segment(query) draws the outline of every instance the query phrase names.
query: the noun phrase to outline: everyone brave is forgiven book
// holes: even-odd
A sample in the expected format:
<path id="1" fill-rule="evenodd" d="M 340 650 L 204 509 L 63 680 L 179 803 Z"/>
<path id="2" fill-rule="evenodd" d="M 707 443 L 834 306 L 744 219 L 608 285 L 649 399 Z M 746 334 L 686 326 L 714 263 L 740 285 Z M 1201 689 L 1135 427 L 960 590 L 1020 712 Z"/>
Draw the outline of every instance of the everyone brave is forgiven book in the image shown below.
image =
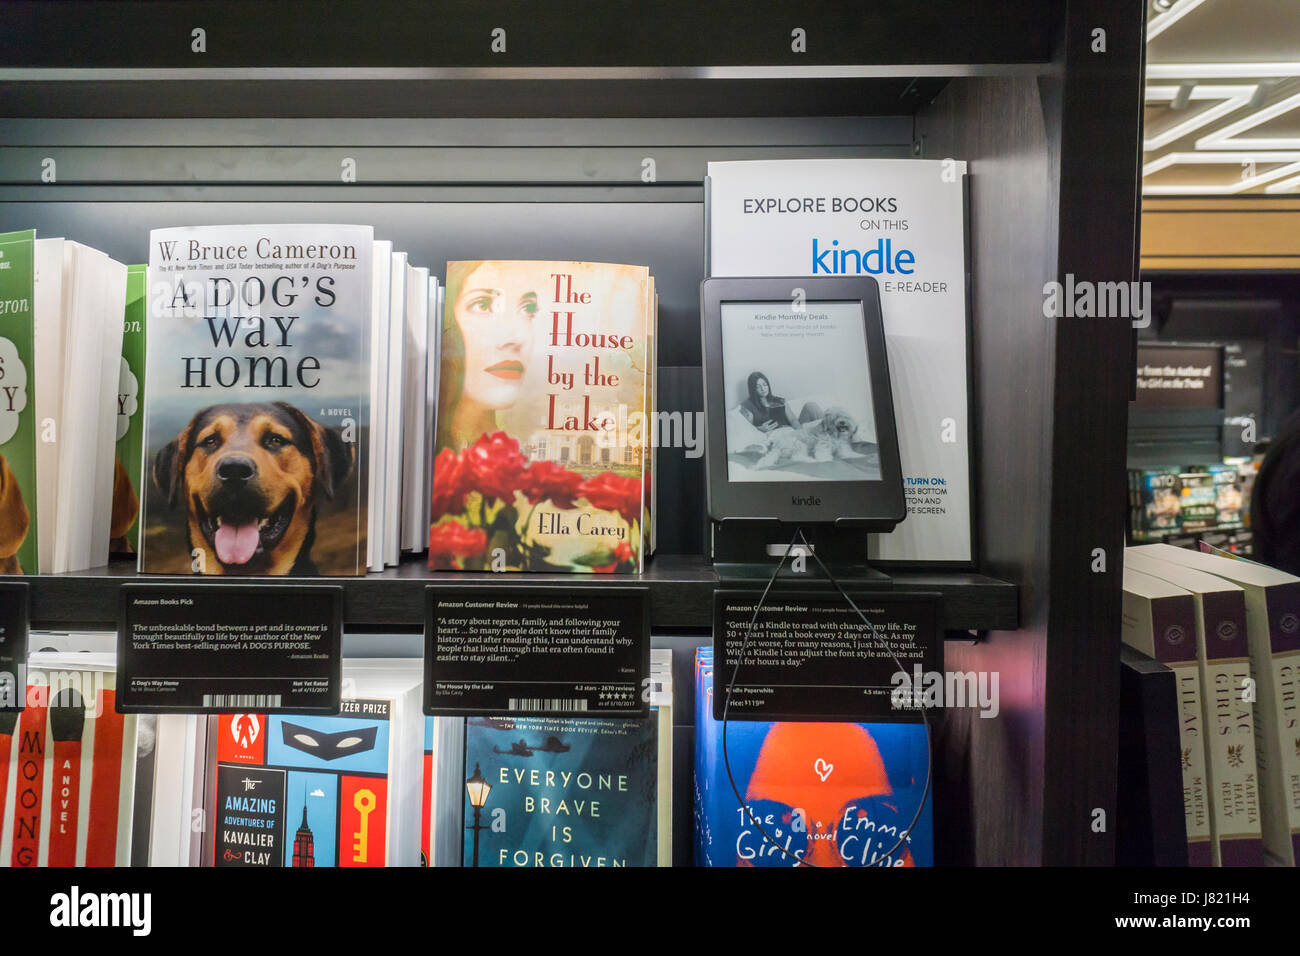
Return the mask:
<path id="1" fill-rule="evenodd" d="M 466 781 L 483 780 L 487 787 L 466 788 L 463 865 L 489 867 L 606 867 L 655 866 L 658 858 L 658 717 L 619 719 L 552 717 L 468 717 L 465 738 Z M 472 800 L 476 792 L 484 795 L 477 813 Z"/>
<path id="2" fill-rule="evenodd" d="M 145 388 L 145 482 L 139 569 L 145 572 L 272 575 L 352 575 L 364 573 L 366 535 L 365 492 L 370 402 L 371 226 L 312 225 L 242 225 L 159 229 L 151 232 Z"/>
<path id="3" fill-rule="evenodd" d="M 650 410 L 654 285 L 646 267 L 585 262 L 477 260 L 448 263 L 442 335 L 429 549 L 431 568 L 597 572 L 633 572 L 642 570 L 649 524 Z"/>

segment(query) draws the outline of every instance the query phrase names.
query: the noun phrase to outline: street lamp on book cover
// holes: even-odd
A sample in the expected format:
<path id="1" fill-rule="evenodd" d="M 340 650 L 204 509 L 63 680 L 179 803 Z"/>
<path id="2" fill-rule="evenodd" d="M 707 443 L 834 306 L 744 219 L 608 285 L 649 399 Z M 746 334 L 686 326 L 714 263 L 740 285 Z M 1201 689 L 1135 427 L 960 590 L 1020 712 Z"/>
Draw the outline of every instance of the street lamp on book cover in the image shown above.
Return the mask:
<path id="1" fill-rule="evenodd" d="M 481 824 L 481 811 L 492 788 L 482 774 L 478 763 L 476 763 L 473 775 L 466 780 L 466 787 L 469 800 L 474 811 L 474 821 L 470 829 L 474 832 L 473 851 L 473 866 L 477 867 L 479 863 L 479 833 L 484 828 Z"/>

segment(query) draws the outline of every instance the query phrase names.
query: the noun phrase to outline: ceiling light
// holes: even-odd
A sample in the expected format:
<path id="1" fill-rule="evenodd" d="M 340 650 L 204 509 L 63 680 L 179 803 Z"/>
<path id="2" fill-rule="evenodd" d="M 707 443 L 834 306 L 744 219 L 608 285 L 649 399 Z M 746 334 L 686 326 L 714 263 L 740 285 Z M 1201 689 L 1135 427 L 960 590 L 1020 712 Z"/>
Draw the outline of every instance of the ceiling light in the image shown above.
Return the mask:
<path id="1" fill-rule="evenodd" d="M 1267 62 L 1179 63 L 1153 63 L 1148 61 L 1146 65 L 1146 78 L 1151 79 L 1226 78 L 1294 77 L 1300 74 L 1300 62 Z"/>
<path id="2" fill-rule="evenodd" d="M 1300 176 L 1295 176 L 1267 186 L 1265 188 L 1265 193 L 1284 193 L 1297 191 L 1300 187 Z"/>
<path id="3" fill-rule="evenodd" d="M 1235 165 L 1249 163 L 1281 163 L 1272 169 L 1228 183 L 1190 184 L 1143 184 L 1143 195 L 1228 195 L 1240 193 L 1272 180 L 1300 173 L 1300 152 L 1265 152 L 1256 153 L 1173 153 L 1162 156 L 1143 167 L 1143 176 L 1177 165 L 1187 164 L 1198 165 L 1214 164 L 1221 165 Z"/>
<path id="4" fill-rule="evenodd" d="M 1148 42 L 1203 4 L 1206 0 L 1182 0 L 1173 5 L 1172 1 L 1163 8 L 1166 12 L 1162 12 L 1151 18 L 1148 23 L 1147 36 Z M 1160 8 L 1160 0 L 1156 0 L 1156 6 Z"/>
<path id="5" fill-rule="evenodd" d="M 1236 134 L 1258 126 L 1280 115 L 1300 108 L 1300 94 L 1296 94 L 1257 111 L 1206 135 L 1196 142 L 1197 149 L 1289 149 L 1300 148 L 1300 136 L 1235 138 Z"/>
<path id="6" fill-rule="evenodd" d="M 1250 100 L 1257 89 L 1255 85 L 1213 85 L 1197 84 L 1190 94 L 1190 100 L 1218 100 L 1222 101 L 1161 132 L 1144 139 L 1143 146 L 1145 151 L 1155 150 L 1171 143 L 1220 118 L 1244 107 Z M 1147 86 L 1145 92 L 1145 99 L 1148 103 L 1175 100 L 1181 91 L 1182 86 Z"/>

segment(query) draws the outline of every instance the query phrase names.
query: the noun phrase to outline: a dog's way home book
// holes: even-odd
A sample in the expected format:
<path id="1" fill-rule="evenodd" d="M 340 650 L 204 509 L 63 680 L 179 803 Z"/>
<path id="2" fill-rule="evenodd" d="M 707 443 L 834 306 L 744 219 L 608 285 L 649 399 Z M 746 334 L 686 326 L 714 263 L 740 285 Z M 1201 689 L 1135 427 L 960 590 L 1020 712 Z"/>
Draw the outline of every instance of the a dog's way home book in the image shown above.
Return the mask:
<path id="1" fill-rule="evenodd" d="M 372 228 L 368 226 L 304 224 L 185 227 L 154 230 L 150 235 L 143 499 L 140 569 L 145 572 L 256 575 L 352 575 L 365 573 L 367 450 L 370 432 Z"/>

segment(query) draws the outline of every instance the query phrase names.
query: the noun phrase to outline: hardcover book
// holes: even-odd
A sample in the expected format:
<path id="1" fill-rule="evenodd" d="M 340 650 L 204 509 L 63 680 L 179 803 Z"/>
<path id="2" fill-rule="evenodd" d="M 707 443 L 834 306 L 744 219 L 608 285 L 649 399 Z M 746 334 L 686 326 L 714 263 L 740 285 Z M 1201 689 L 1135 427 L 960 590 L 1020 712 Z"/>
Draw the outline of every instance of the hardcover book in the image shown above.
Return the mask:
<path id="1" fill-rule="evenodd" d="M 127 268 L 92 248 L 59 239 L 36 239 L 33 231 L 0 235 L 0 571 L 10 574 L 77 571 L 107 563 L 113 486 L 113 414 L 116 403 Z"/>
<path id="2" fill-rule="evenodd" d="M 648 415 L 652 377 L 648 373 L 653 296 L 646 267 L 583 262 L 480 261 L 449 262 L 442 327 L 429 554 L 431 568 L 597 572 L 642 571 L 648 537 L 646 483 L 652 422 Z"/>
<path id="3" fill-rule="evenodd" d="M 1226 694 L 1218 698 L 1226 721 L 1241 716 L 1253 726 L 1259 809 L 1264 850 L 1277 861 L 1293 866 L 1300 855 L 1300 735 L 1296 728 L 1295 705 L 1300 688 L 1300 578 L 1253 562 L 1164 545 L 1151 545 L 1136 549 L 1137 553 L 1172 564 L 1213 575 L 1240 587 L 1245 603 L 1245 623 L 1249 663 L 1241 662 L 1225 676 Z M 1253 703 L 1242 699 L 1243 678 L 1252 677 L 1256 694 Z M 1243 789 L 1241 803 L 1253 795 Z"/>
<path id="4" fill-rule="evenodd" d="M 424 739 L 421 799 L 420 861 L 423 866 L 460 866 L 462 850 L 461 821 L 465 774 L 463 773 L 465 718 L 423 716 Z"/>
<path id="5" fill-rule="evenodd" d="M 1249 507 L 1249 498 L 1242 493 L 1240 472 L 1236 464 L 1218 463 L 1209 466 L 1208 470 L 1211 475 L 1215 491 L 1216 525 L 1222 529 L 1242 527 L 1243 522 L 1243 511 Z"/>
<path id="6" fill-rule="evenodd" d="M 1178 468 L 1162 468 L 1158 469 L 1134 469 L 1129 471 L 1131 519 L 1131 528 L 1135 540 L 1146 540 L 1153 535 L 1164 535 L 1176 532 L 1180 529 L 1182 505 Z"/>
<path id="7" fill-rule="evenodd" d="M 114 555 L 138 553 L 140 480 L 143 455 L 143 397 L 145 334 L 147 315 L 147 267 L 143 265 L 128 266 L 122 350 L 116 408 L 116 448 L 109 548 Z"/>
<path id="8" fill-rule="evenodd" d="M 465 736 L 465 804 L 464 865 L 490 867 L 616 867 L 657 865 L 661 834 L 657 807 L 660 720 L 655 710 L 648 719 L 505 717 L 467 718 Z"/>
<path id="9" fill-rule="evenodd" d="M 433 809 L 435 770 L 435 754 L 434 741 L 435 717 L 425 715 L 423 724 L 424 734 L 422 765 L 421 838 L 420 866 L 429 866 L 432 858 L 431 832 L 433 823 Z"/>
<path id="10" fill-rule="evenodd" d="M 708 866 L 933 866 L 933 823 L 930 797 L 921 804 L 929 758 L 925 728 L 918 724 L 886 724 L 738 721 L 728 722 L 727 749 L 731 771 L 744 803 L 737 799 L 727 778 L 721 751 L 722 723 L 712 718 L 715 689 L 711 647 L 697 650 L 696 788 L 697 864 Z"/>
<path id="11" fill-rule="evenodd" d="M 371 402 L 372 230 L 369 226 L 310 225 L 183 226 L 151 233 L 145 388 L 145 458 L 151 481 L 145 482 L 140 557 L 142 572 L 279 575 L 352 575 L 364 573 L 367 546 L 366 474 Z"/>
<path id="12" fill-rule="evenodd" d="M 1182 589 L 1137 569 L 1144 564 L 1136 552 L 1127 552 L 1123 574 L 1122 637 L 1126 644 L 1169 667 L 1174 673 L 1177 695 L 1180 759 L 1188 861 L 1191 866 L 1220 865 L 1220 855 L 1213 812 L 1212 784 L 1209 772 L 1210 746 L 1206 733 L 1204 670 L 1193 635 L 1196 627 L 1192 597 Z"/>
<path id="13" fill-rule="evenodd" d="M 5 715 L 13 723 L 0 723 L 0 807 L 4 810 L 0 831 L 0 865 L 19 867 L 42 866 L 128 866 L 131 861 L 134 780 L 137 752 L 137 718 L 115 712 L 115 677 L 110 656 L 34 653 L 27 673 L 26 708 L 21 714 Z M 90 657 L 99 658 L 99 665 L 92 666 Z"/>
<path id="14" fill-rule="evenodd" d="M 34 395 L 36 380 L 34 329 L 35 319 L 35 232 L 29 231 L 0 234 L 0 574 L 36 573 L 38 569 L 36 402 Z"/>
<path id="15" fill-rule="evenodd" d="M 1180 488 L 1180 530 L 1184 532 L 1194 532 L 1207 530 L 1216 526 L 1218 517 L 1217 492 L 1214 475 L 1207 470 L 1182 472 L 1178 477 Z"/>
<path id="16" fill-rule="evenodd" d="M 1262 865 L 1264 849 L 1261 833 L 1261 792 L 1257 766 L 1256 695 L 1244 692 L 1251 682 L 1244 589 L 1222 577 L 1167 562 L 1140 549 L 1130 549 L 1125 556 L 1125 581 L 1134 571 L 1149 578 L 1157 578 L 1169 588 L 1189 597 L 1194 613 L 1193 629 L 1204 703 L 1208 765 L 1216 838 L 1215 865 Z"/>
<path id="17" fill-rule="evenodd" d="M 391 718 L 394 702 L 387 699 L 345 699 L 338 717 L 233 714 L 216 717 L 216 757 L 211 860 L 214 866 L 303 867 L 332 866 L 385 866 L 389 852 L 389 778 L 392 743 Z"/>

